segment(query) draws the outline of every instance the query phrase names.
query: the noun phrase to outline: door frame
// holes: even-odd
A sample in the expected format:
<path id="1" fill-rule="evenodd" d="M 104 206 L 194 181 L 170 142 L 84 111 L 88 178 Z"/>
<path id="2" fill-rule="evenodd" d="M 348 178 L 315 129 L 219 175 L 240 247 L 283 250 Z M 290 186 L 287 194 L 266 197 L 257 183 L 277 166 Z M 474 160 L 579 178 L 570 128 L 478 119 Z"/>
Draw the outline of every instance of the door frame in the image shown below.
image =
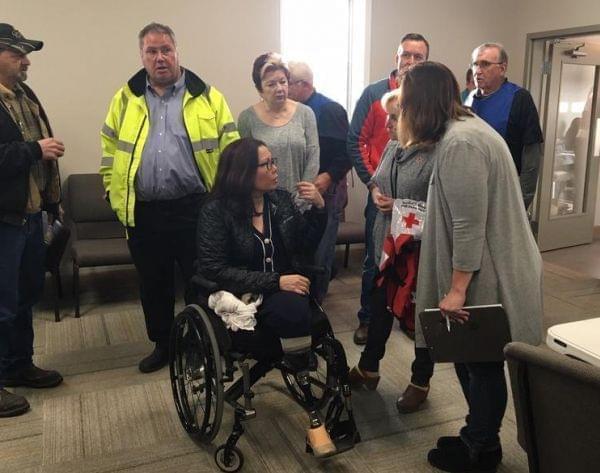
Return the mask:
<path id="1" fill-rule="evenodd" d="M 538 32 L 527 34 L 523 78 L 523 86 L 530 91 L 534 102 L 538 110 L 542 128 L 546 122 L 546 116 L 548 112 L 546 108 L 546 96 L 549 91 L 548 82 L 551 64 L 546 62 L 551 42 L 555 40 L 562 40 L 566 41 L 573 40 L 577 37 L 592 35 L 600 35 L 600 24 L 586 26 Z M 539 227 L 541 196 L 540 187 L 544 171 L 545 159 L 540 164 L 538 179 L 538 189 L 532 205 L 531 213 L 532 217 L 531 225 L 537 240 Z"/>
<path id="2" fill-rule="evenodd" d="M 593 231 L 598 182 L 598 158 L 594 152 L 597 124 L 594 117 L 598 116 L 598 95 L 600 76 L 600 54 L 597 47 L 593 47 L 586 58 L 565 58 L 565 53 L 577 45 L 578 41 L 552 41 L 551 73 L 545 101 L 549 106 L 545 118 L 545 131 L 544 161 L 540 169 L 540 192 L 538 192 L 538 244 L 542 251 L 591 243 L 593 239 Z M 562 72 L 565 64 L 593 67 L 593 89 L 595 93 L 590 108 L 589 141 L 585 150 L 585 172 L 582 176 L 581 188 L 582 196 L 581 209 L 573 214 L 550 216 L 551 197 L 550 192 L 550 185 L 553 181 L 556 156 L 556 141 L 558 109 L 562 88 Z M 583 153 L 579 158 L 584 159 Z"/>
<path id="3" fill-rule="evenodd" d="M 600 23 L 594 25 L 586 26 L 532 33 L 527 34 L 526 39 L 526 44 L 523 79 L 523 83 L 525 88 L 531 91 L 533 75 L 532 71 L 536 65 L 534 62 L 534 50 L 538 43 L 536 43 L 537 40 L 566 39 L 576 36 L 600 34 Z M 534 95 L 534 102 L 536 98 Z"/>

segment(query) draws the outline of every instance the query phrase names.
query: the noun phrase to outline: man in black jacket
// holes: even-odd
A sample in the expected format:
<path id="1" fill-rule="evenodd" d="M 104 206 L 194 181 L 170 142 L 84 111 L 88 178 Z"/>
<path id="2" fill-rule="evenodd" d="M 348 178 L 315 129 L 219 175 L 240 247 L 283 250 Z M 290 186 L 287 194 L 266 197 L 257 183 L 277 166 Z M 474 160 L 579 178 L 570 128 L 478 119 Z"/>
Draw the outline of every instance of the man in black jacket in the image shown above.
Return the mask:
<path id="1" fill-rule="evenodd" d="M 45 272 L 44 268 L 45 248 L 43 234 L 42 211 L 46 211 L 50 220 L 58 215 L 60 196 L 60 187 L 57 161 L 64 153 L 63 143 L 53 137 L 47 117 L 39 101 L 31 89 L 24 84 L 30 63 L 27 55 L 42 48 L 43 42 L 27 39 L 9 24 L 0 23 L 0 417 L 20 415 L 30 408 L 25 398 L 5 390 L 5 386 L 15 387 L 20 386 L 40 388 L 57 386 L 63 379 L 58 372 L 44 370 L 33 365 L 33 344 L 32 307 L 41 297 Z"/>

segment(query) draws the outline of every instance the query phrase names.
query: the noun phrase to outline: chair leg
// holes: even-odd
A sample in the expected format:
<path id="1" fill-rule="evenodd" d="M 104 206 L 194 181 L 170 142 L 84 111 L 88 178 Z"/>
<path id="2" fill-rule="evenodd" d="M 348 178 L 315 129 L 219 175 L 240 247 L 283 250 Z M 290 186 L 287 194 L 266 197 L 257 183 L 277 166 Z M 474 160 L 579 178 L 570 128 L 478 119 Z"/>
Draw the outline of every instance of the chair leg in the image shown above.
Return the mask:
<path id="1" fill-rule="evenodd" d="M 63 290 L 61 276 L 60 272 L 60 268 L 58 265 L 55 270 L 57 293 L 59 299 L 62 299 L 63 295 Z"/>
<path id="2" fill-rule="evenodd" d="M 75 317 L 78 318 L 80 317 L 80 311 L 79 288 L 79 267 L 74 260 L 73 265 L 73 294 L 75 305 Z"/>
<path id="3" fill-rule="evenodd" d="M 60 295 L 60 280 L 57 274 L 56 269 L 50 272 L 53 284 L 54 298 L 54 306 L 55 322 L 61 322 L 60 315 L 59 301 Z"/>
<path id="4" fill-rule="evenodd" d="M 344 260 L 344 268 L 347 268 L 348 266 L 349 255 L 350 245 L 349 243 L 346 243 L 345 247 Z"/>

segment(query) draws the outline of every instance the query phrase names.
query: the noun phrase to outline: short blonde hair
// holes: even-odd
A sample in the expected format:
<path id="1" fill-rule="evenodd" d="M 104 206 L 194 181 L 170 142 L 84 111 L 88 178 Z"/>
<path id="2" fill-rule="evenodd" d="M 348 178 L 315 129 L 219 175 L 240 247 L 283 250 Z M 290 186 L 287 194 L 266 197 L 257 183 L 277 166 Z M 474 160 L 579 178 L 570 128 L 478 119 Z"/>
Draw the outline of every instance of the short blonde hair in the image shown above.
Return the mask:
<path id="1" fill-rule="evenodd" d="M 400 98 L 402 89 L 398 88 L 393 90 L 386 92 L 381 99 L 380 103 L 384 111 L 388 114 L 399 113 Z"/>

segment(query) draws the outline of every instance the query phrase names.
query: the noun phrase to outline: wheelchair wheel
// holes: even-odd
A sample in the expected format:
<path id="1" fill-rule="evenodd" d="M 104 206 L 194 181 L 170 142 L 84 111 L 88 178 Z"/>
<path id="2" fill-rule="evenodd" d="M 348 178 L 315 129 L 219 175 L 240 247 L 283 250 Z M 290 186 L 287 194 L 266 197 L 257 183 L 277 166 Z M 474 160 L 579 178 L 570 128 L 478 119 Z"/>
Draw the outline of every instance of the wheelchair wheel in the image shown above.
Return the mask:
<path id="1" fill-rule="evenodd" d="M 312 350 L 311 358 L 311 365 L 309 371 L 309 376 L 312 394 L 316 402 L 317 409 L 324 407 L 332 396 L 340 386 L 339 379 L 339 365 L 346 362 L 345 354 L 341 345 L 338 341 L 326 334 Z M 284 382 L 290 393 L 295 400 L 303 406 L 307 406 L 307 402 L 303 393 L 297 383 L 294 374 L 282 368 L 282 374 Z"/>
<path id="2" fill-rule="evenodd" d="M 175 404 L 182 424 L 192 439 L 201 442 L 209 442 L 218 434 L 222 418 L 224 397 L 220 351 L 210 320 L 204 310 L 196 305 L 189 305 L 175 318 L 170 339 L 170 374 Z"/>
<path id="3" fill-rule="evenodd" d="M 244 458 L 242 452 L 235 446 L 229 449 L 227 449 L 226 445 L 220 445 L 215 452 L 214 458 L 217 465 L 222 472 L 236 472 L 240 470 L 244 463 Z"/>

